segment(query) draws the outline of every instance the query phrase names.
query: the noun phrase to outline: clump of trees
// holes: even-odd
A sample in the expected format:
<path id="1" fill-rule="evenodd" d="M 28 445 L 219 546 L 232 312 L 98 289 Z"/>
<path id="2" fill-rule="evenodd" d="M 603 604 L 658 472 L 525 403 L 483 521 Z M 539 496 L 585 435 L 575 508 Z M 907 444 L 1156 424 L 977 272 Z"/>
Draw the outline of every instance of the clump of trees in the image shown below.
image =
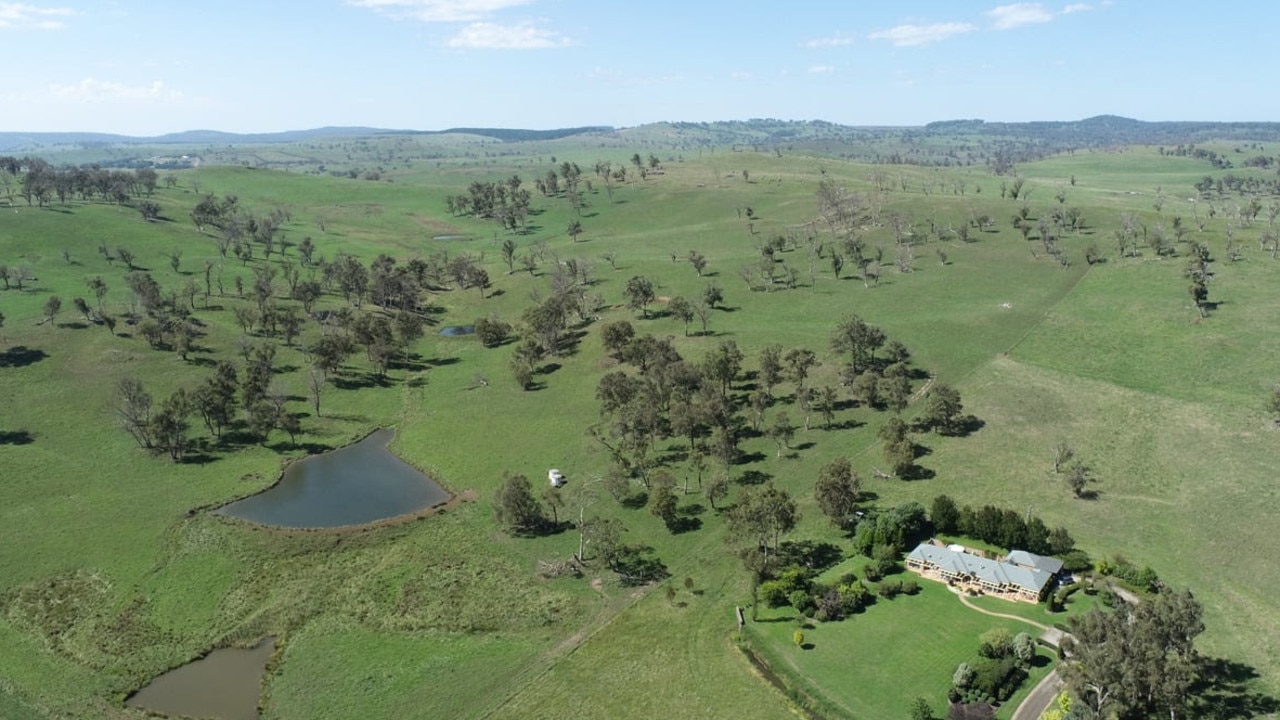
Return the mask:
<path id="1" fill-rule="evenodd" d="M 447 196 L 445 200 L 446 208 L 451 215 L 470 215 L 480 219 L 494 220 L 505 229 L 514 232 L 526 229 L 532 195 L 523 185 L 523 180 L 516 174 L 503 181 L 474 181 L 468 188 L 467 193 Z"/>
<path id="2" fill-rule="evenodd" d="M 873 557 L 877 548 L 893 548 L 895 552 L 912 547 L 929 536 L 931 527 L 924 507 L 917 502 L 907 502 L 879 512 L 869 513 L 858 521 L 853 540 L 854 550 L 868 557 Z"/>
<path id="3" fill-rule="evenodd" d="M 250 440 L 265 444 L 274 430 L 285 431 L 293 444 L 302 431 L 299 416 L 287 408 L 287 394 L 273 385 L 275 345 L 264 344 L 248 349 L 243 370 L 238 373 L 234 365 L 226 361 L 217 362 L 213 372 L 193 389 L 179 388 L 156 406 L 152 396 L 137 378 L 127 377 L 118 382 L 112 403 L 112 409 L 121 427 L 143 448 L 158 454 L 167 454 L 173 462 L 183 462 L 194 448 L 207 449 L 212 444 L 193 436 L 192 417 L 198 417 L 208 431 L 214 445 L 226 445 L 229 430 L 234 429 Z"/>
<path id="4" fill-rule="evenodd" d="M 1166 590 L 1135 605 L 1124 604 L 1110 612 L 1097 608 L 1070 621 L 1071 635 L 1062 642 L 1067 658 L 1062 667 L 1062 673 L 1074 695 L 1097 717 L 1147 717 L 1159 714 L 1173 718 L 1186 717 L 1192 689 L 1204 674 L 1194 641 L 1204 629 L 1202 606 L 1189 591 Z"/>
<path id="5" fill-rule="evenodd" d="M 948 495 L 938 495 L 932 502 L 929 515 L 934 531 L 944 535 L 964 535 L 990 544 L 1009 549 L 1022 549 L 1038 554 L 1062 556 L 1074 550 L 1074 540 L 1064 526 L 1051 529 L 1037 516 L 991 505 L 975 509 L 967 505 L 958 507 Z"/>
<path id="6" fill-rule="evenodd" d="M 1035 641 L 1025 632 L 1014 635 L 1004 628 L 994 628 L 981 635 L 977 658 L 961 663 L 953 673 L 949 700 L 954 704 L 972 705 L 977 704 L 996 705 L 1007 700 L 1027 677 L 1027 671 L 1036 654 Z"/>

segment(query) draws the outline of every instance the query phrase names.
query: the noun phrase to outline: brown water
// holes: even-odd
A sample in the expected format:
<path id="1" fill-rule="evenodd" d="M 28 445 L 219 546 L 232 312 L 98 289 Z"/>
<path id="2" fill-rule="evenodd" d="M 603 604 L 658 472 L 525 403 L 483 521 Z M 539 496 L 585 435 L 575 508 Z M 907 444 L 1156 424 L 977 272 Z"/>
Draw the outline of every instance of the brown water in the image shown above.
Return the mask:
<path id="1" fill-rule="evenodd" d="M 329 528 L 362 525 L 419 511 L 450 500 L 449 493 L 420 472 L 391 453 L 386 446 L 394 436 L 394 429 L 384 428 L 347 447 L 302 459 L 289 465 L 276 485 L 261 493 L 220 507 L 216 512 L 261 524 L 289 528 Z"/>
<path id="2" fill-rule="evenodd" d="M 257 720 L 261 686 L 267 663 L 275 647 L 273 638 L 266 638 L 251 650 L 228 648 L 215 650 L 204 657 L 159 676 L 125 701 L 126 705 L 166 715 L 223 720 Z"/>

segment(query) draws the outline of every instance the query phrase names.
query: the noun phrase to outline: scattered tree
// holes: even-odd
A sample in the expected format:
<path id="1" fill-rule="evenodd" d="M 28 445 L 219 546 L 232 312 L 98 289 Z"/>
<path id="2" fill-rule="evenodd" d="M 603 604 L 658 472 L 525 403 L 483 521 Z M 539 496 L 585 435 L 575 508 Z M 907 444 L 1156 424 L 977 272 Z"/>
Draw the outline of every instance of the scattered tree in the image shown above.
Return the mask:
<path id="1" fill-rule="evenodd" d="M 814 489 L 815 498 L 821 511 L 838 527 L 847 529 L 853 519 L 857 504 L 861 494 L 861 479 L 853 470 L 848 458 L 840 457 L 823 466 L 820 470 Z"/>
<path id="2" fill-rule="evenodd" d="M 546 520 L 543 508 L 533 494 L 529 480 L 522 474 L 512 475 L 504 472 L 504 477 L 495 494 L 494 504 L 495 518 L 500 525 L 513 534 L 526 534 L 538 532 L 546 526 Z"/>

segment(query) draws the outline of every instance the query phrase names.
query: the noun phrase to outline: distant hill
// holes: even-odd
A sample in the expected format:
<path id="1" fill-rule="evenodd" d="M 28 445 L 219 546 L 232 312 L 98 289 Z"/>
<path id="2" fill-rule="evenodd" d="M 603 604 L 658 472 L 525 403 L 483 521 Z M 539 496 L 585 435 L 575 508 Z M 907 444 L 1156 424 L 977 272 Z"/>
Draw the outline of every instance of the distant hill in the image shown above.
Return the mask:
<path id="1" fill-rule="evenodd" d="M 284 132 L 240 134 L 211 130 L 194 130 L 155 136 L 130 136 L 114 134 L 82 132 L 0 132 L 0 152 L 17 152 L 57 146 L 148 145 L 174 144 L 195 145 L 270 144 L 299 142 L 325 138 L 345 138 L 387 135 L 426 134 L 432 135 L 461 134 L 485 136 L 505 142 L 552 140 L 585 133 L 612 132 L 612 127 L 598 126 L 543 130 L 488 128 L 454 128 L 437 131 L 403 130 L 355 126 L 351 127 L 328 127 Z"/>
<path id="2" fill-rule="evenodd" d="M 321 139 L 337 140 L 394 136 L 462 136 L 486 138 L 505 143 L 573 141 L 578 136 L 600 139 L 602 146 L 648 148 L 686 152 L 718 147 L 807 153 L 875 163 L 930 165 L 968 165 L 989 163 L 1006 172 L 1011 164 L 1078 149 L 1144 145 L 1172 146 L 1212 141 L 1280 142 L 1280 122 L 1148 122 L 1112 115 L 1102 115 L 1081 120 L 1008 123 L 969 119 L 940 121 L 921 126 L 850 126 L 818 120 L 755 119 L 708 122 L 660 122 L 631 127 L 588 126 L 543 130 L 508 128 L 456 127 L 443 130 L 392 129 L 368 127 L 329 127 L 272 133 L 237 134 L 211 130 L 197 130 L 146 137 L 99 133 L 0 132 L 0 154 L 53 154 L 70 150 L 106 163 L 130 167 L 155 164 L 152 156 L 167 154 L 155 146 L 174 146 L 174 154 L 215 155 L 206 148 L 236 148 L 232 162 L 247 162 L 239 146 L 284 145 Z M 265 160 L 256 151 L 248 152 L 247 161 L 266 166 L 281 160 Z"/>
<path id="3" fill-rule="evenodd" d="M 922 131 L 942 135 L 981 135 L 1041 139 L 1058 143 L 1074 143 L 1087 146 L 1137 144 L 1156 145 L 1239 139 L 1270 141 L 1280 139 L 1280 122 L 1216 122 L 1170 121 L 1150 122 L 1112 115 L 1100 115 L 1077 121 L 1043 121 L 1016 123 L 988 122 L 981 120 L 956 120 L 928 123 Z"/>
<path id="4" fill-rule="evenodd" d="M 540 141 L 554 140 L 581 134 L 602 133 L 614 132 L 614 128 L 607 126 L 586 126 L 581 127 L 547 130 L 504 129 L 500 128 L 455 128 L 439 131 L 421 131 L 414 134 L 465 134 L 489 137 L 505 142 Z"/>

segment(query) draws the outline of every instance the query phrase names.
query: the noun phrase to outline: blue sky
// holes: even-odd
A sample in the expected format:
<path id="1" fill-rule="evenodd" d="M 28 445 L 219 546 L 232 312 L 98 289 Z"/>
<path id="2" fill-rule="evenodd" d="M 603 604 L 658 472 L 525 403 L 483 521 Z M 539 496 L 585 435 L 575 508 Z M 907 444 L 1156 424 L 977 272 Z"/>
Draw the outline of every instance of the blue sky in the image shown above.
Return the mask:
<path id="1" fill-rule="evenodd" d="M 431 130 L 459 126 L 546 128 L 586 125 L 632 126 L 662 120 L 706 121 L 755 118 L 816 119 L 855 125 L 917 125 L 944 119 L 1065 120 L 1112 113 L 1147 120 L 1280 120 L 1280 100 L 1270 86 L 1279 62 L 1272 44 L 1280 19 L 1280 3 L 1236 0 L 1205 3 L 1176 0 L 1090 0 L 1086 2 L 1029 2 L 796 0 L 744 2 L 649 0 L 222 0 L 215 2 L 118 0 L 0 0 L 0 55 L 7 59 L 0 89 L 0 131 L 98 131 L 142 135 L 197 129 L 260 133 L 338 124 Z"/>

